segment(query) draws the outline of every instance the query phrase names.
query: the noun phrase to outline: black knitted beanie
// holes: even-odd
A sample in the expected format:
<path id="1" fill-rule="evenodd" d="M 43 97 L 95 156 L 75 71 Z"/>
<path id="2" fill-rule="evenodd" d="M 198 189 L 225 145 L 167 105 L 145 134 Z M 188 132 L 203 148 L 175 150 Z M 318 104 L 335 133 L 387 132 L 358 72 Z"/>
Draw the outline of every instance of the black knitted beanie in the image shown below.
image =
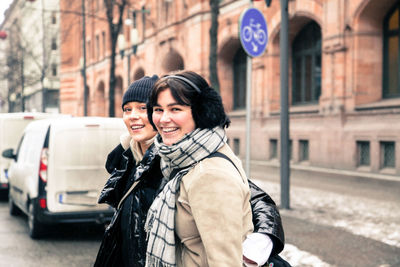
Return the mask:
<path id="1" fill-rule="evenodd" d="M 136 102 L 147 103 L 151 90 L 153 86 L 158 79 L 158 75 L 153 75 L 152 77 L 146 76 L 132 83 L 124 94 L 122 102 L 122 109 L 126 103 L 131 102 Z"/>

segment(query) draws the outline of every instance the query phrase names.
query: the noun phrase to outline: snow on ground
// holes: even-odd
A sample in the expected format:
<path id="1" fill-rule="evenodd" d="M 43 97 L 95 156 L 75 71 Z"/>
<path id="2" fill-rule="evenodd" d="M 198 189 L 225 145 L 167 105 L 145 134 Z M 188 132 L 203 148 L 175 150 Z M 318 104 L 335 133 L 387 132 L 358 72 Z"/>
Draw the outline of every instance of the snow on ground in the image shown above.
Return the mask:
<path id="1" fill-rule="evenodd" d="M 285 246 L 284 250 L 280 255 L 280 256 L 288 261 L 292 266 L 300 267 L 329 267 L 332 266 L 322 261 L 316 256 L 304 251 L 299 250 L 297 247 L 290 244 L 285 244 Z"/>
<path id="2" fill-rule="evenodd" d="M 291 189 L 290 202 L 291 210 L 280 210 L 281 214 L 285 214 L 309 221 L 314 223 L 337 227 L 344 229 L 354 234 L 379 241 L 392 246 L 400 247 L 400 203 L 393 203 L 352 196 L 346 196 L 335 193 L 306 188 L 292 187 Z M 322 262 L 315 256 L 302 251 L 291 245 L 287 244 L 284 251 L 281 253 L 283 258 L 287 259 L 293 266 L 300 266 L 304 267 L 315 266 L 330 266 Z M 271 195 L 275 202 L 280 204 L 280 184 L 267 181 L 255 180 L 258 185 Z"/>

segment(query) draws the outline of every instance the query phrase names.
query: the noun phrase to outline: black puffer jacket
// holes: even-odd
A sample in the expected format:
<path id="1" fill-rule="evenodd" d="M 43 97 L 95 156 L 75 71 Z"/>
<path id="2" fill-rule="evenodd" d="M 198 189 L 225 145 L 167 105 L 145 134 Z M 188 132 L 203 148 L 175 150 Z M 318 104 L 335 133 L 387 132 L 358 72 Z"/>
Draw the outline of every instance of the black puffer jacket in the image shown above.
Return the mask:
<path id="1" fill-rule="evenodd" d="M 149 207 L 158 193 L 163 189 L 167 181 L 163 176 L 160 170 L 160 157 L 155 153 L 153 145 L 148 149 L 143 159 L 138 166 L 135 165 L 132 154 L 130 149 L 124 151 L 123 147 L 119 145 L 110 153 L 107 159 L 106 166 L 107 171 L 112 173 L 102 191 L 99 199 L 99 203 L 107 203 L 117 209 L 110 224 L 106 229 L 94 266 L 144 266 L 146 252 L 144 224 Z M 251 204 L 253 212 L 253 217 L 254 231 L 261 233 L 268 234 L 273 242 L 273 248 L 272 255 L 278 254 L 284 248 L 284 233 L 279 212 L 273 200 L 263 190 L 259 188 L 249 180 L 251 195 Z M 135 187 L 123 201 L 118 209 L 118 204 L 135 181 L 139 181 Z"/>
<path id="2" fill-rule="evenodd" d="M 148 149 L 141 162 L 136 166 L 132 152 L 129 148 L 125 152 L 123 148 L 120 144 L 108 155 L 106 166 L 107 172 L 113 172 L 101 192 L 98 203 L 106 203 L 117 209 L 113 217 L 105 232 L 94 266 L 145 266 L 146 236 L 144 229 L 144 225 L 148 209 L 156 196 L 162 189 L 167 182 L 164 178 L 160 170 L 160 158 L 156 155 L 153 145 Z M 136 181 L 137 183 L 132 191 L 125 197 L 126 193 Z M 120 203 L 123 196 L 124 198 L 121 204 Z"/>

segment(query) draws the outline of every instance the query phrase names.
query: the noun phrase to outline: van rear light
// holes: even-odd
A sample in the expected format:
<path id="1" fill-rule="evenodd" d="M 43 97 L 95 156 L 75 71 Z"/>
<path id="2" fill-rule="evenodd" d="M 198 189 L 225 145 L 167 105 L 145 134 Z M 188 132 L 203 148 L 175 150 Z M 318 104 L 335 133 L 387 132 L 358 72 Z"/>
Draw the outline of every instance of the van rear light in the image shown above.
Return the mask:
<path id="1" fill-rule="evenodd" d="M 43 209 L 45 209 L 47 206 L 46 198 L 39 198 L 39 207 Z"/>
<path id="2" fill-rule="evenodd" d="M 23 118 L 26 119 L 34 119 L 34 116 L 25 115 Z"/>
<path id="3" fill-rule="evenodd" d="M 43 182 L 47 182 L 47 175 L 48 157 L 48 148 L 43 148 L 42 150 L 40 162 L 39 172 L 39 176 Z"/>

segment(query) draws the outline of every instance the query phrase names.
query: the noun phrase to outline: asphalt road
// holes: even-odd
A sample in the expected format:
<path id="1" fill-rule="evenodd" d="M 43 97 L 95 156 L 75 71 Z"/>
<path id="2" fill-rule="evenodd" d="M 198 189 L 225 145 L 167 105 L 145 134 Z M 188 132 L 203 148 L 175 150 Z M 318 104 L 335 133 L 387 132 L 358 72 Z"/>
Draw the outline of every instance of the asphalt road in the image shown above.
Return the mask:
<path id="1" fill-rule="evenodd" d="M 102 235 L 102 231 L 100 228 L 86 225 L 52 227 L 48 229 L 49 233 L 46 237 L 40 240 L 33 240 L 29 237 L 28 232 L 27 221 L 25 216 L 10 216 L 8 210 L 8 205 L 6 201 L 0 200 L 0 266 L 26 267 L 47 266 L 92 266 L 97 253 Z"/>

